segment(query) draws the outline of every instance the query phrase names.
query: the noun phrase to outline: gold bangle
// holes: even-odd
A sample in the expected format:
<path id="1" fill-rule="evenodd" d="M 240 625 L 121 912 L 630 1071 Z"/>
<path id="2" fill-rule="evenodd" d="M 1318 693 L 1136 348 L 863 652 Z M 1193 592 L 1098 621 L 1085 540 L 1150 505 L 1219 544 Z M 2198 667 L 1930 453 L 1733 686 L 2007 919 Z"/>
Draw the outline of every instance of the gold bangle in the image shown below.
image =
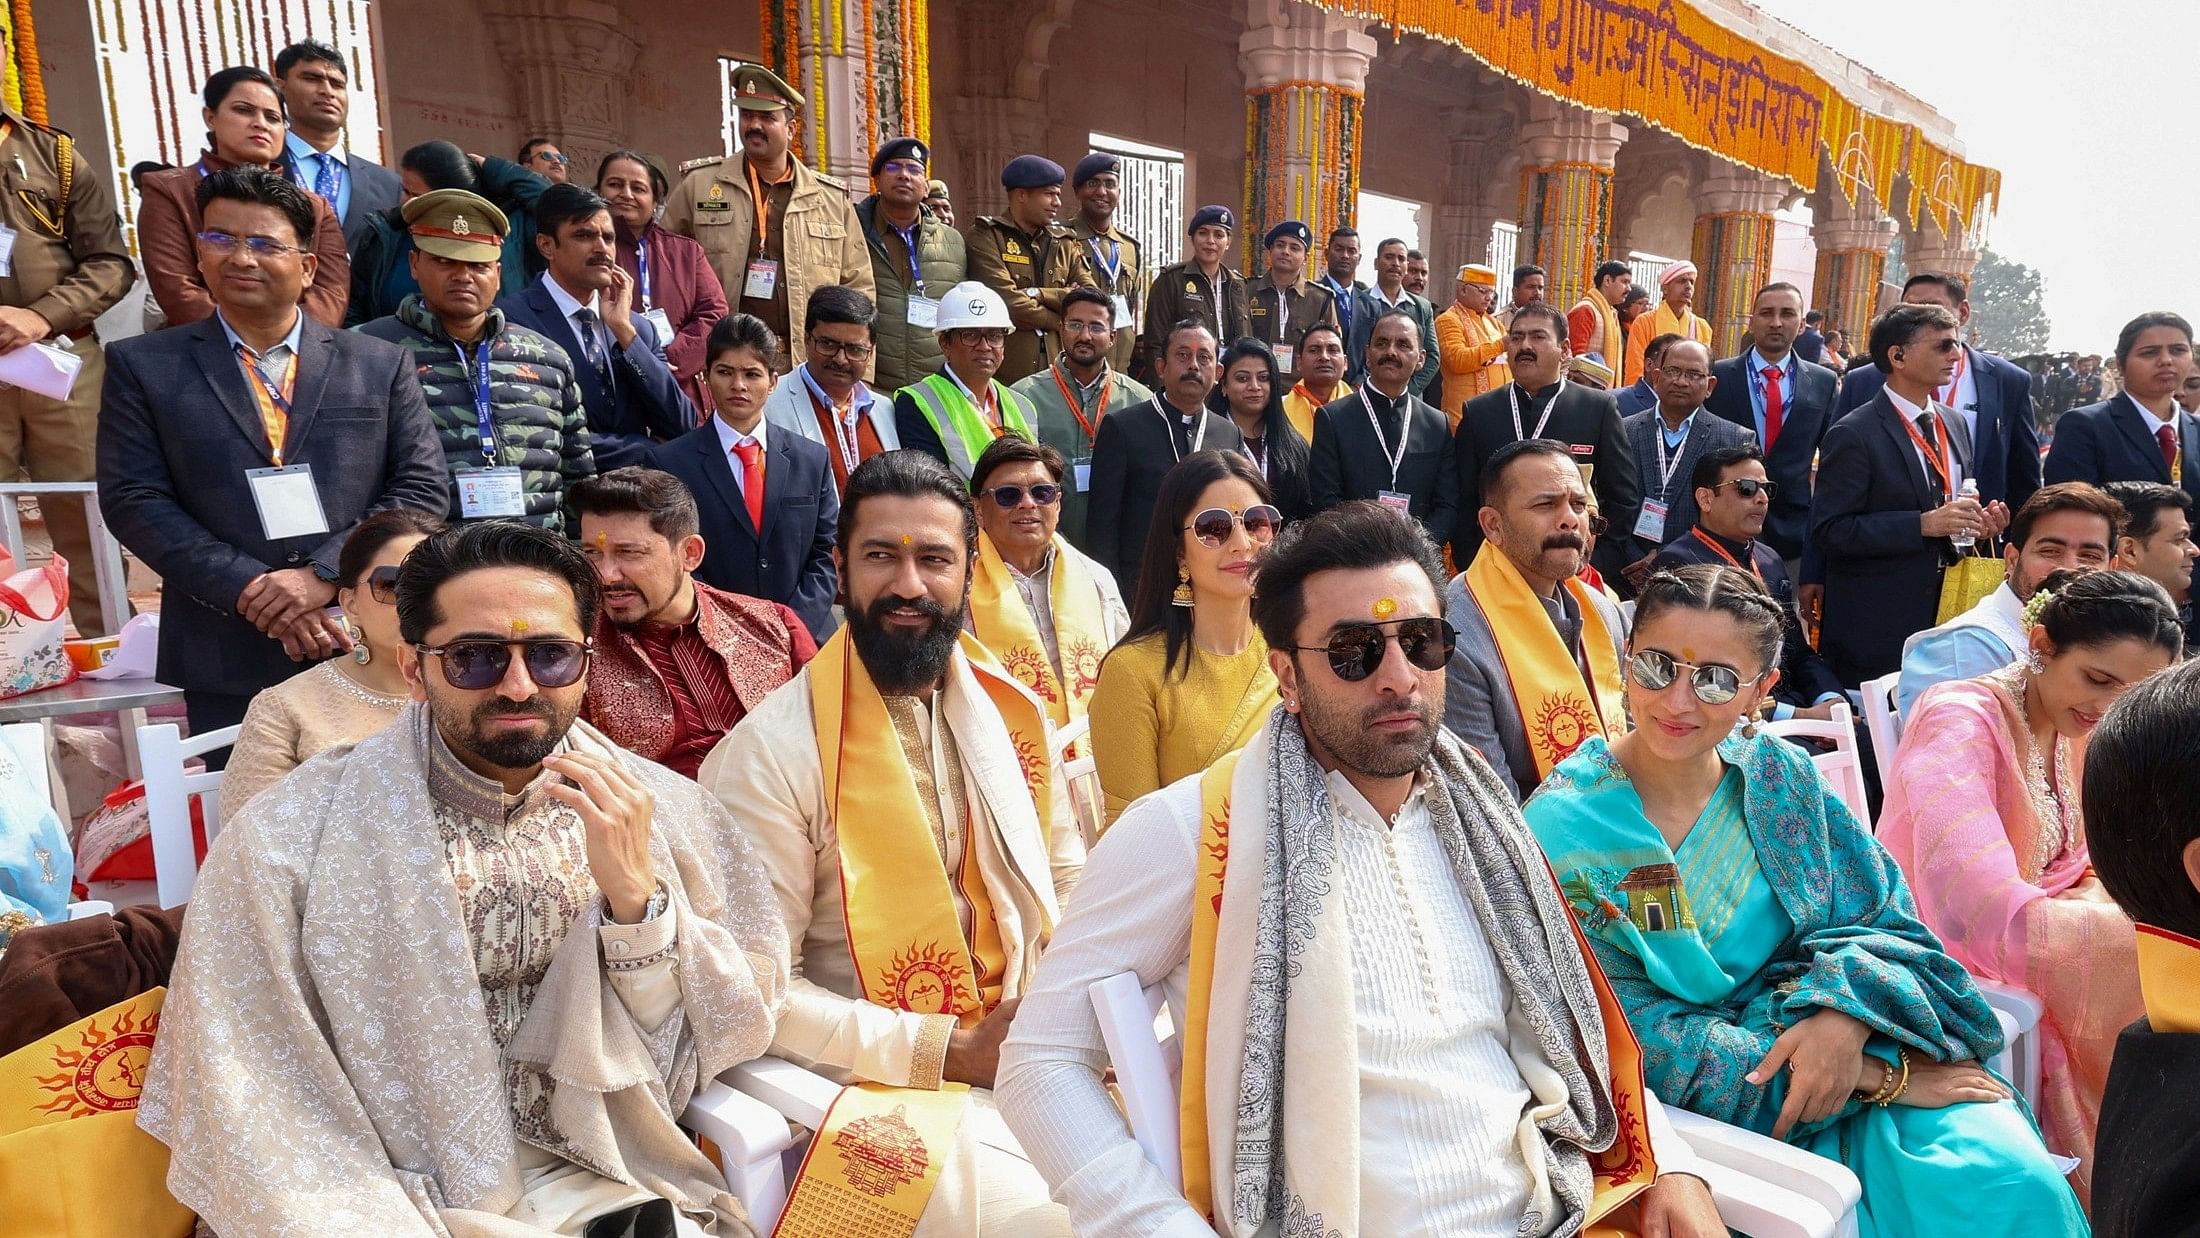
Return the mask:
<path id="1" fill-rule="evenodd" d="M 1900 1081 L 1883 1098 L 1875 1097 L 1871 1103 L 1883 1108 L 1897 1100 L 1907 1091 L 1911 1076 L 1911 1064 L 1910 1057 L 1906 1049 L 1898 1047 L 1898 1056 L 1900 1064 Z"/>
<path id="2" fill-rule="evenodd" d="M 1866 1105 L 1884 1105 L 1891 1094 L 1899 1076 L 1896 1066 L 1883 1060 L 1875 1059 L 1880 1061 L 1883 1071 L 1882 1080 L 1877 1089 L 1868 1094 L 1858 1094 L 1857 1099 Z"/>

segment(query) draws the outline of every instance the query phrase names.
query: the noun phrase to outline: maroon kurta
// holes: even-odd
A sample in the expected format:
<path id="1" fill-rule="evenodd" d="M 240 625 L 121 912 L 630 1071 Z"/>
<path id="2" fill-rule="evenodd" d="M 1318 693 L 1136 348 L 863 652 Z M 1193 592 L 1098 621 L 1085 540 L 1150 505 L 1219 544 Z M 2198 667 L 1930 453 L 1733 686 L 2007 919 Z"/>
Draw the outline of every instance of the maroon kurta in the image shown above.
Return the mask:
<path id="1" fill-rule="evenodd" d="M 650 305 L 665 310 L 675 334 L 667 343 L 666 358 L 682 388 L 706 415 L 715 408 L 702 375 L 706 363 L 705 348 L 711 327 L 729 314 L 729 307 L 720 282 L 698 242 L 652 223 L 645 229 L 650 265 Z M 616 260 L 636 281 L 635 311 L 644 310 L 636 243 L 620 228 Z"/>

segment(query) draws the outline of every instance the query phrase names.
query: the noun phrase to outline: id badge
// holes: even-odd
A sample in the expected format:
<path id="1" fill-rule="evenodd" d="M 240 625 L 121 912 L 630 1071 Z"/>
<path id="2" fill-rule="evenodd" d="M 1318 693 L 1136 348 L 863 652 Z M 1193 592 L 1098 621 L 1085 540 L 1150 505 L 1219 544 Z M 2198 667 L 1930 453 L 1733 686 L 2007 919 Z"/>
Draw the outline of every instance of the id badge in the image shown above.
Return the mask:
<path id="1" fill-rule="evenodd" d="M 774 296 L 779 277 L 780 265 L 777 260 L 759 257 L 750 260 L 747 266 L 743 295 L 745 299 L 768 300 Z"/>
<path id="2" fill-rule="evenodd" d="M 1633 530 L 1633 537 L 1661 545 L 1665 539 L 1664 534 L 1668 508 L 1664 502 L 1645 499 L 1642 504 L 1642 508 Z"/>
<path id="3" fill-rule="evenodd" d="M 1291 345 L 1281 343 L 1272 346 L 1272 351 L 1281 373 L 1290 374 L 1296 373 L 1295 364 L 1295 348 Z"/>
<path id="4" fill-rule="evenodd" d="M 939 306 L 939 300 L 918 295 L 910 295 L 906 302 L 906 321 L 910 326 L 925 330 L 934 330 Z"/>
<path id="5" fill-rule="evenodd" d="M 18 234 L 14 229 L 0 224 L 0 277 L 12 277 L 12 257 Z"/>
<path id="6" fill-rule="evenodd" d="M 1389 490 L 1381 490 L 1376 497 L 1380 504 L 1403 515 L 1410 514 L 1411 497 L 1409 493 Z"/>
<path id="7" fill-rule="evenodd" d="M 262 524 L 265 540 L 276 541 L 297 537 L 327 534 L 330 530 L 309 464 L 277 468 L 271 467 L 245 470 L 245 475 Z"/>
<path id="8" fill-rule="evenodd" d="M 1134 324 L 1132 312 L 1126 295 L 1116 294 L 1110 297 L 1114 312 L 1113 327 L 1118 330 L 1131 328 Z"/>
<path id="9" fill-rule="evenodd" d="M 521 470 L 514 466 L 459 471 L 455 476 L 463 518 L 470 519 L 525 516 L 525 502 Z"/>
<path id="10" fill-rule="evenodd" d="M 1075 490 L 1080 493 L 1088 493 L 1090 489 L 1090 480 L 1093 460 L 1089 457 L 1073 460 L 1073 478 Z"/>
<path id="11" fill-rule="evenodd" d="M 658 352 L 663 355 L 674 337 L 674 332 L 667 312 L 661 308 L 652 308 L 643 312 L 642 318 L 650 323 L 656 334 Z"/>

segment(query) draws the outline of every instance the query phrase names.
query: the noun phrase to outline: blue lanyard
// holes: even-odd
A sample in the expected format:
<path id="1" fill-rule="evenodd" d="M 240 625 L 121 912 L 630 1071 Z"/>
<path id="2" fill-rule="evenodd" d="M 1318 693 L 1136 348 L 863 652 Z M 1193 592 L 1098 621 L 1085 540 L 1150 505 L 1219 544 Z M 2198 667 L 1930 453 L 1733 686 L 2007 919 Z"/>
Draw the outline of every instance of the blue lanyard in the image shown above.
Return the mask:
<path id="1" fill-rule="evenodd" d="M 905 230 L 888 222 L 903 242 L 909 262 L 912 279 L 915 289 L 921 296 L 924 292 L 924 282 L 918 258 L 915 236 L 917 228 L 915 224 Z"/>
<path id="2" fill-rule="evenodd" d="M 471 384 L 477 417 L 478 441 L 486 466 L 492 467 L 496 464 L 497 451 L 491 401 L 490 344 L 485 338 L 477 347 Z M 463 374 L 467 361 L 463 347 L 453 342 Z"/>
<path id="3" fill-rule="evenodd" d="M 1107 277 L 1108 289 L 1112 291 L 1121 278 L 1120 242 L 1111 239 L 1109 243 L 1108 257 L 1102 260 L 1099 238 L 1094 237 L 1087 240 L 1096 262 Z"/>
<path id="4" fill-rule="evenodd" d="M 636 242 L 636 252 L 638 275 L 638 287 L 643 310 L 653 309 L 653 299 L 651 295 L 652 284 L 649 267 L 648 248 L 646 241 L 638 238 Z"/>

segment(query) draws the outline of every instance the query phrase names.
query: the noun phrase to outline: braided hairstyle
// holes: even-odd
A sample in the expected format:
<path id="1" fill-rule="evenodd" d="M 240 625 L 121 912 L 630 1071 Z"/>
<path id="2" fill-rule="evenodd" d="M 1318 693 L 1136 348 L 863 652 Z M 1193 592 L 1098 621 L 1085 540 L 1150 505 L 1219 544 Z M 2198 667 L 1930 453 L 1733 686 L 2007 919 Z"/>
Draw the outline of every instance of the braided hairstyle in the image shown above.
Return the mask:
<path id="1" fill-rule="evenodd" d="M 1634 623 L 1636 631 L 1667 610 L 1686 610 L 1724 614 L 1733 619 L 1759 654 L 1762 664 L 1758 676 L 1779 666 L 1786 619 L 1784 608 L 1752 574 L 1724 565 L 1697 564 L 1665 569 L 1653 575 L 1637 595 Z"/>
<path id="2" fill-rule="evenodd" d="M 2183 633 L 2174 603 L 2159 584 L 2135 572 L 2063 569 L 2052 573 L 2037 588 L 2024 613 L 2028 626 L 2042 627 L 2059 651 L 2075 647 L 2096 647 L 2133 638 L 2170 653 L 2173 658 L 2182 654 Z"/>

